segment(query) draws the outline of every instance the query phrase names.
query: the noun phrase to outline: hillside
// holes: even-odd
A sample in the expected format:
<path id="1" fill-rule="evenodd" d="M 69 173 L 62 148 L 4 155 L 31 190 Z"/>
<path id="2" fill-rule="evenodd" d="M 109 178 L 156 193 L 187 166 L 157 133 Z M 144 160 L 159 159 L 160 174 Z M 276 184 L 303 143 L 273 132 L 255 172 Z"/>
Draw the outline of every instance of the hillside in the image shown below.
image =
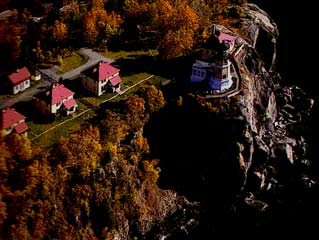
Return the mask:
<path id="1" fill-rule="evenodd" d="M 136 239 L 199 239 L 260 236 L 279 234 L 315 233 L 316 226 L 309 216 L 316 216 L 319 211 L 317 206 L 318 194 L 318 166 L 312 128 L 316 125 L 318 108 L 317 103 L 298 86 L 284 86 L 280 74 L 276 72 L 277 42 L 281 31 L 270 16 L 256 5 L 240 1 L 144 1 L 101 1 L 95 0 L 81 5 L 76 2 L 60 1 L 48 15 L 35 7 L 35 1 L 30 1 L 29 15 L 44 14 L 40 46 L 39 55 L 33 55 L 14 44 L 10 48 L 21 49 L 11 56 L 9 51 L 5 51 L 15 62 L 1 67 L 5 70 L 29 60 L 28 64 L 35 68 L 47 62 L 50 51 L 52 59 L 62 55 L 63 49 L 75 48 L 88 44 L 92 47 L 129 50 L 155 48 L 160 54 L 147 63 L 148 71 L 171 79 L 168 83 L 157 86 L 148 83 L 143 85 L 133 94 L 125 96 L 119 100 L 106 102 L 96 107 L 94 113 L 78 131 L 61 138 L 49 149 L 33 142 L 27 137 L 14 134 L 0 139 L 0 239 L 115 239 L 119 240 Z M 212 35 L 213 23 L 225 32 L 238 36 L 240 45 L 234 47 L 240 53 L 231 57 L 239 84 L 236 94 L 212 97 L 194 87 L 189 79 L 192 66 Z M 33 23 L 25 24 L 22 14 L 11 26 L 17 26 L 17 34 L 25 28 L 31 30 Z M 64 15 L 59 15 L 60 7 L 70 3 L 71 9 Z M 8 46 L 8 39 L 0 38 L 2 50 Z M 22 6 L 13 0 L 12 5 L 20 11 Z M 27 44 L 30 39 L 25 35 L 21 42 Z M 55 32 L 54 36 L 50 41 L 46 34 Z M 137 62 L 134 67 L 144 67 Z M 76 38 L 82 40 L 73 45 Z M 68 28 L 68 33 L 61 30 Z"/>

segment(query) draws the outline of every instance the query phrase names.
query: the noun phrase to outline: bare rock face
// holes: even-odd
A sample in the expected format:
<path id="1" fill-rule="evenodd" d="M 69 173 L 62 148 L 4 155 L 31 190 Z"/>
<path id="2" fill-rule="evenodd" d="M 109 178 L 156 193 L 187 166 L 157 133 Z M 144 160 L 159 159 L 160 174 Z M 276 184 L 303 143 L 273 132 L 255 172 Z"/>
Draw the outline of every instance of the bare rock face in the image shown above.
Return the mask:
<path id="1" fill-rule="evenodd" d="M 244 9 L 243 28 L 239 31 L 240 42 L 243 43 L 241 57 L 235 59 L 241 79 L 241 92 L 226 103 L 221 98 L 211 102 L 200 97 L 199 101 L 200 107 L 190 99 L 184 98 L 184 109 L 180 106 L 172 112 L 168 112 L 167 120 L 171 128 L 168 132 L 170 137 L 163 145 L 170 150 L 161 160 L 166 158 L 170 169 L 173 161 L 175 166 L 170 177 L 176 177 L 176 183 L 181 194 L 187 193 L 200 202 L 195 219 L 186 221 L 198 225 L 205 225 L 205 231 L 212 226 L 217 229 L 228 230 L 229 224 L 227 217 L 233 213 L 236 219 L 241 213 L 244 217 L 248 213 L 252 220 L 245 217 L 243 222 L 237 222 L 238 227 L 230 226 L 234 229 L 241 230 L 251 221 L 251 226 L 255 226 L 256 215 L 260 214 L 264 216 L 273 210 L 272 205 L 280 206 L 282 198 L 277 201 L 275 193 L 284 186 L 291 183 L 310 188 L 316 184 L 315 180 L 302 171 L 309 165 L 308 143 L 304 135 L 311 111 L 316 105 L 314 100 L 308 98 L 306 93 L 296 86 L 284 87 L 280 85 L 281 79 L 279 74 L 274 71 L 276 56 L 276 44 L 279 33 L 276 25 L 268 14 L 253 4 L 248 4 Z M 218 109 L 217 104 L 222 105 L 222 111 L 210 113 L 207 109 Z M 160 239 L 170 239 L 170 233 L 165 232 Z M 191 229 L 188 224 L 183 224 L 181 232 L 185 233 L 185 229 Z M 162 161 L 163 173 L 167 170 Z M 235 115 L 233 104 L 238 111 Z M 177 142 L 183 147 L 178 148 Z M 266 200 L 260 200 L 264 196 Z"/>
<path id="2" fill-rule="evenodd" d="M 285 87 L 280 86 L 281 79 L 279 74 L 273 71 L 276 57 L 276 39 L 280 35 L 276 25 L 269 15 L 254 4 L 249 4 L 244 8 L 245 16 L 243 20 L 243 24 L 248 30 L 243 32 L 242 39 L 247 42 L 244 49 L 245 53 L 245 58 L 238 63 L 242 79 L 242 94 L 240 97 L 239 105 L 242 117 L 244 117 L 247 128 L 243 133 L 243 137 L 249 136 L 250 140 L 236 143 L 243 147 L 239 151 L 240 161 L 244 161 L 246 175 L 246 179 L 243 183 L 242 189 L 250 189 L 251 186 L 256 186 L 252 189 L 263 189 L 268 191 L 281 183 L 278 179 L 288 179 L 294 171 L 299 171 L 305 164 L 310 163 L 304 159 L 308 159 L 308 146 L 303 135 L 307 129 L 306 125 L 309 120 L 310 112 L 316 102 L 312 99 L 309 99 L 304 91 L 297 86 Z M 275 174 L 267 174 L 270 168 Z M 267 182 L 272 183 L 267 185 Z"/>

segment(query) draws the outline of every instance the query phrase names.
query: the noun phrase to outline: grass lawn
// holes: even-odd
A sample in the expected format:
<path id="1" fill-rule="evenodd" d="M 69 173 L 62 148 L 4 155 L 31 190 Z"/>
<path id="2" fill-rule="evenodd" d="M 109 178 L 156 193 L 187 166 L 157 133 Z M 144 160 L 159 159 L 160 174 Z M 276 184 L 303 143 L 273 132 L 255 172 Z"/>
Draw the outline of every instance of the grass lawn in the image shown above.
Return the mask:
<path id="1" fill-rule="evenodd" d="M 11 95 L 0 95 L 0 100 L 7 100 L 13 98 Z"/>
<path id="2" fill-rule="evenodd" d="M 95 112 L 90 110 L 79 117 L 73 118 L 70 116 L 66 117 L 62 117 L 52 123 L 42 124 L 36 124 L 32 122 L 26 122 L 31 130 L 28 136 L 32 139 L 35 136 L 47 130 L 52 127 L 56 126 L 56 127 L 32 141 L 35 143 L 39 144 L 43 147 L 49 147 L 58 142 L 59 139 L 63 136 L 65 137 L 72 133 L 74 133 L 81 129 L 87 122 L 90 119 L 95 116 Z M 62 125 L 57 126 L 60 122 L 64 122 Z M 65 120 L 70 120 L 65 122 Z M 77 114 L 79 113 L 81 112 L 77 112 Z"/>
<path id="3" fill-rule="evenodd" d="M 71 116 L 65 117 L 57 117 L 53 123 L 43 123 L 39 124 L 32 121 L 26 122 L 31 130 L 29 134 L 30 139 L 55 126 L 57 127 L 54 128 L 37 138 L 33 139 L 33 142 L 39 144 L 43 147 L 50 147 L 59 140 L 61 136 L 66 136 L 79 130 L 91 119 L 96 116 L 96 112 L 94 111 L 94 107 L 97 107 L 108 100 L 116 102 L 127 98 L 134 94 L 137 90 L 147 82 L 160 86 L 169 79 L 159 76 L 155 76 L 145 82 L 144 82 L 137 86 L 130 89 L 123 94 L 112 99 L 112 97 L 116 96 L 116 93 L 108 93 L 98 97 L 90 96 L 78 98 L 76 100 L 79 106 L 79 110 L 76 114 L 91 109 L 79 117 L 73 119 Z M 146 69 L 143 68 L 144 64 L 138 61 L 139 57 L 154 54 L 158 55 L 157 51 L 150 52 L 150 51 L 121 51 L 117 52 L 107 52 L 102 55 L 116 60 L 117 59 L 127 58 L 131 61 L 129 65 L 130 67 L 132 63 L 134 67 L 136 65 L 141 65 L 140 68 L 133 68 L 137 71 L 126 71 L 127 75 L 121 76 L 122 80 L 121 89 L 123 91 L 129 87 L 150 76 L 150 73 L 145 72 Z M 76 67 L 86 62 L 88 60 L 76 52 L 70 57 L 64 59 L 64 63 L 60 66 L 61 70 L 60 74 Z M 63 122 L 60 126 L 59 124 Z"/>
<path id="4" fill-rule="evenodd" d="M 139 73 L 128 76 L 121 77 L 122 81 L 122 85 L 121 89 L 123 90 L 128 87 L 133 85 L 141 80 L 146 78 L 150 76 L 152 74 L 144 73 L 146 72 L 143 72 Z"/>
<path id="5" fill-rule="evenodd" d="M 102 55 L 108 58 L 115 60 L 123 58 L 132 56 L 145 55 L 154 56 L 158 55 L 158 51 L 156 50 L 150 50 L 146 51 L 142 50 L 138 51 L 126 51 L 120 50 L 122 51 L 112 52 L 114 51 L 98 52 Z"/>
<path id="6" fill-rule="evenodd" d="M 150 79 L 150 82 L 158 87 L 162 86 L 162 84 L 164 84 L 170 81 L 171 80 L 161 76 L 154 76 L 154 77 Z"/>
<path id="7" fill-rule="evenodd" d="M 63 59 L 63 63 L 60 66 L 60 70 L 56 73 L 59 74 L 63 74 L 86 63 L 88 60 L 88 56 L 83 55 L 77 52 L 73 52 L 72 55 Z"/>

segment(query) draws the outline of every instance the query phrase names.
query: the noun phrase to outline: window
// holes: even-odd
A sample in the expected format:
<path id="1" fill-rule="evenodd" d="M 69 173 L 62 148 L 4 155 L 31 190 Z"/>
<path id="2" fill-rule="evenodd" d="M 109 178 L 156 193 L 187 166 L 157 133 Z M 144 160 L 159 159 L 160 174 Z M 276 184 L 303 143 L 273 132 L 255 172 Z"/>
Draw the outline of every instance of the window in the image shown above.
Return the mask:
<path id="1" fill-rule="evenodd" d="M 205 72 L 203 70 L 201 73 L 201 77 L 204 77 L 205 76 Z"/>

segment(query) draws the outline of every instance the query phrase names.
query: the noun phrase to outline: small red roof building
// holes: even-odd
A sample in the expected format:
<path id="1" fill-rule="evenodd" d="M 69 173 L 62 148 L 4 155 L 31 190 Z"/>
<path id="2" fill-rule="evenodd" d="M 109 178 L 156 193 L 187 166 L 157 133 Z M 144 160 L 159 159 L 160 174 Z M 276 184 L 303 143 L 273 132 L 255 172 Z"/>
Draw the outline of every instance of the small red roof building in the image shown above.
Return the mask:
<path id="1" fill-rule="evenodd" d="M 121 80 L 120 76 L 117 76 L 115 77 L 111 79 L 110 78 L 110 82 L 113 87 L 120 83 L 121 81 Z"/>
<path id="2" fill-rule="evenodd" d="M 13 86 L 15 86 L 21 83 L 26 80 L 30 79 L 31 78 L 31 74 L 30 73 L 26 67 L 21 68 L 23 69 L 18 69 L 17 71 L 13 73 L 8 76 L 9 80 L 12 82 Z"/>
<path id="3" fill-rule="evenodd" d="M 76 102 L 73 98 L 68 100 L 64 102 L 63 103 L 64 107 L 68 110 L 69 110 L 73 107 L 78 105 L 77 104 Z"/>
<path id="4" fill-rule="evenodd" d="M 26 123 L 25 124 L 25 119 L 26 117 L 19 113 L 14 109 L 13 108 L 9 108 L 7 109 L 3 109 L 1 113 L 1 116 L 0 121 L 1 119 L 0 125 L 0 129 L 3 135 L 7 135 L 14 131 L 20 134 L 25 133 L 28 129 L 28 127 Z"/>
<path id="5" fill-rule="evenodd" d="M 119 75 L 120 69 L 118 69 L 114 67 L 107 62 L 103 61 L 100 61 L 99 63 L 84 71 L 83 70 L 82 77 L 82 86 L 89 91 L 98 96 L 102 95 L 110 90 L 114 92 L 118 91 L 120 88 L 121 79 Z"/>
<path id="6" fill-rule="evenodd" d="M 62 112 L 68 115 L 76 111 L 76 110 L 78 106 L 76 102 L 73 98 L 74 92 L 70 90 L 67 88 L 62 84 L 54 83 L 50 88 L 43 92 L 42 92 L 36 96 L 35 95 L 35 100 L 36 108 L 38 108 L 43 114 L 47 115 L 52 114 L 56 114 L 60 112 Z"/>
<path id="7" fill-rule="evenodd" d="M 221 32 L 218 37 L 218 39 L 220 44 L 224 42 L 224 41 L 232 43 L 233 42 L 238 38 L 235 36 L 234 36 Z"/>
<path id="8" fill-rule="evenodd" d="M 54 105 L 58 103 L 63 101 L 65 99 L 69 98 L 69 97 L 74 95 L 74 92 L 73 92 L 67 88 L 62 84 L 55 84 L 57 85 L 53 85 L 51 92 L 51 105 Z"/>
<path id="9" fill-rule="evenodd" d="M 8 76 L 7 86 L 9 90 L 10 88 L 11 93 L 16 94 L 23 91 L 28 88 L 30 87 L 31 74 L 30 74 L 29 70 L 25 67 L 21 68 L 23 69 L 18 69 L 14 72 L 9 75 Z"/>
<path id="10" fill-rule="evenodd" d="M 99 70 L 98 80 L 101 81 L 110 77 L 120 72 L 120 70 L 112 66 L 108 63 L 106 62 L 102 62 L 99 66 L 98 70 Z"/>

